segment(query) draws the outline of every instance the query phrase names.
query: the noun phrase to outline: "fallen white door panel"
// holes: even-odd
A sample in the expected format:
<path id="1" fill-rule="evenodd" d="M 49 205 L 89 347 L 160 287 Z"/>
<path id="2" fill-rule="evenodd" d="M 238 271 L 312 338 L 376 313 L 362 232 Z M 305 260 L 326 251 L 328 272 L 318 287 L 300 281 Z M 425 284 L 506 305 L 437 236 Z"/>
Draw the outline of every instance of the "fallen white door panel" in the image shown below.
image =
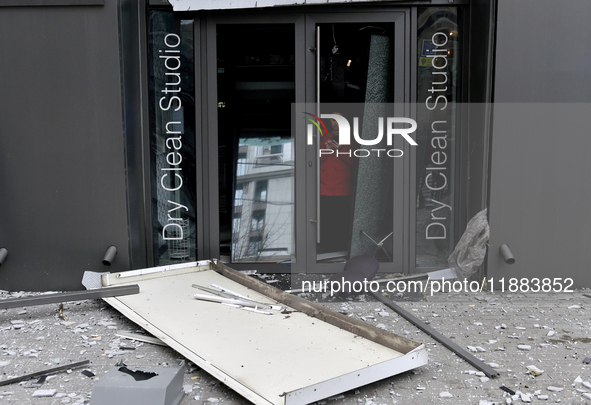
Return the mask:
<path id="1" fill-rule="evenodd" d="M 143 270 L 137 275 L 123 273 L 104 275 L 102 279 L 104 286 L 127 284 L 139 284 L 140 294 L 104 299 L 128 318 L 237 392 L 256 404 L 306 404 L 427 364 L 427 352 L 424 346 L 289 294 L 235 271 L 220 263 L 196 263 L 193 267 L 176 268 L 166 267 Z M 272 315 L 250 312 L 218 303 L 194 299 L 194 283 L 202 286 L 219 285 L 263 303 L 287 305 L 289 314 L 272 311 Z"/>

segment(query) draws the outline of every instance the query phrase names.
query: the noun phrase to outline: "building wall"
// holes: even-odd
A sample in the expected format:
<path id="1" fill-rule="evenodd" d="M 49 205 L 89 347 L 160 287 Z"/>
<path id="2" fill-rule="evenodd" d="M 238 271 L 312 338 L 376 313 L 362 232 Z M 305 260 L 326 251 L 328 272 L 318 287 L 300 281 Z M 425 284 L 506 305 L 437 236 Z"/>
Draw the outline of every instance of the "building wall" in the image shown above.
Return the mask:
<path id="1" fill-rule="evenodd" d="M 138 158 L 129 168 L 141 168 L 141 152 L 126 151 L 126 137 L 133 126 L 133 140 L 142 138 L 139 121 L 140 90 L 126 93 L 123 111 L 121 61 L 128 62 L 124 40 L 131 38 L 124 22 L 120 28 L 118 19 L 138 14 L 135 8 L 119 14 L 117 0 L 105 0 L 104 5 L 77 5 L 75 0 L 67 0 L 68 6 L 0 7 L 0 92 L 0 247 L 8 248 L 9 256 L 0 269 L 0 290 L 47 290 L 80 289 L 83 271 L 119 271 L 142 266 L 145 256 L 141 253 L 132 261 L 129 250 L 131 228 L 135 252 L 145 252 L 145 242 L 141 237 L 143 214 L 129 218 L 126 190 L 135 190 L 138 202 L 144 186 L 138 181 L 126 182 L 126 158 Z M 591 98 L 591 79 L 588 72 L 591 59 L 591 3 L 586 0 L 498 0 L 497 29 L 489 200 L 491 236 L 487 270 L 489 277 L 572 277 L 576 286 L 591 285 L 591 272 L 584 271 L 591 261 L 591 234 L 587 226 L 591 221 L 589 176 L 591 165 L 586 155 L 591 139 L 587 134 L 591 113 L 587 104 Z M 119 255 L 109 269 L 100 262 L 109 245 L 116 245 Z M 517 261 L 512 265 L 504 263 L 498 252 L 500 244 L 509 244 Z M 133 76 L 134 68 L 127 65 L 125 72 Z M 142 208 L 132 204 L 134 212 Z M 142 179 L 139 172 L 132 179 Z"/>
<path id="2" fill-rule="evenodd" d="M 589 68 L 591 61 L 591 2 L 584 0 L 565 0 L 558 2 L 550 0 L 498 0 L 498 10 L 491 165 L 490 212 L 491 239 L 488 261 L 488 275 L 496 277 L 540 278 L 571 277 L 575 286 L 591 286 L 591 274 L 588 270 L 591 262 L 591 233 L 588 228 L 591 223 L 591 187 L 589 181 L 591 165 L 588 153 L 590 146 L 591 109 L 588 104 L 591 100 L 591 77 Z M 500 244 L 508 244 L 517 260 L 513 265 L 505 263 L 499 254 Z"/>
<path id="3" fill-rule="evenodd" d="M 9 255 L 0 269 L 0 288 L 8 290 L 46 290 L 83 289 L 80 283 L 84 271 L 124 270 L 129 268 L 128 230 L 121 95 L 117 1 L 106 0 L 104 5 L 89 5 L 14 7 L 0 7 L 0 90 L 0 241 L 0 246 L 8 249 Z M 110 269 L 101 264 L 105 251 L 111 245 L 117 246 L 118 254 Z"/>

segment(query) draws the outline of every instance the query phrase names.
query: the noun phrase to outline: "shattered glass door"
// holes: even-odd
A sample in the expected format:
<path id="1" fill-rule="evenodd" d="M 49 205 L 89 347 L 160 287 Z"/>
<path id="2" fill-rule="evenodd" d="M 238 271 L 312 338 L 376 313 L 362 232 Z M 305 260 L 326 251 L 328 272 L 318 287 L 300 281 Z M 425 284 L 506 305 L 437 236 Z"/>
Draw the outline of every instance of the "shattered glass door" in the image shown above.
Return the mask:
<path id="1" fill-rule="evenodd" d="M 381 268 L 402 269 L 402 248 L 403 220 L 401 199 L 403 194 L 402 161 L 404 152 L 384 137 L 374 143 L 388 118 L 403 114 L 394 104 L 404 102 L 404 41 L 403 28 L 404 13 L 361 13 L 344 16 L 332 16 L 316 15 L 309 17 L 314 23 L 315 56 L 314 77 L 316 93 L 307 99 L 315 101 L 315 116 L 332 115 L 330 119 L 316 120 L 320 127 L 313 146 L 308 149 L 309 160 L 316 163 L 316 174 L 309 177 L 308 198 L 308 215 L 310 219 L 307 237 L 315 242 L 308 245 L 313 254 L 309 256 L 309 265 L 321 272 L 343 268 L 337 264 L 359 255 L 373 255 L 382 263 Z M 348 144 L 341 143 L 343 130 L 360 135 Z M 339 122 L 348 125 L 344 129 Z"/>
<path id="2" fill-rule="evenodd" d="M 294 150 L 291 135 L 291 103 L 295 102 L 295 24 L 217 24 L 218 160 L 219 164 L 220 246 L 220 255 L 231 263 L 257 262 L 278 263 L 290 261 L 294 253 L 294 197 L 293 193 L 294 177 Z"/>

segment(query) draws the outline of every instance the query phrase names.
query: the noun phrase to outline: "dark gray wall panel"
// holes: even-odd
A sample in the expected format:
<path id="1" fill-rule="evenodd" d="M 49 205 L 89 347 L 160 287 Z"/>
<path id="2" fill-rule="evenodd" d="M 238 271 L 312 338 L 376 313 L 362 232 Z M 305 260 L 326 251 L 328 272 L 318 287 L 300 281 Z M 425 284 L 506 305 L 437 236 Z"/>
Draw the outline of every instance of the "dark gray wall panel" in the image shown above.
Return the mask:
<path id="1" fill-rule="evenodd" d="M 591 81 L 589 77 L 591 61 L 591 2 L 587 0 L 499 0 L 498 5 L 496 68 L 494 102 L 591 102 Z"/>
<path id="2" fill-rule="evenodd" d="M 589 227 L 591 223 L 589 175 L 591 171 L 591 161 L 588 157 L 591 141 L 589 135 L 591 109 L 588 104 L 591 100 L 591 81 L 589 73 L 591 54 L 591 2 L 584 0 L 565 0 L 557 2 L 550 0 L 500 0 L 498 6 L 498 17 L 490 195 L 490 217 L 491 235 L 487 275 L 497 277 L 573 277 L 576 286 L 590 286 L 591 238 Z M 504 263 L 499 254 L 500 244 L 509 244 L 517 261 L 512 265 Z M 504 104 L 514 101 L 521 104 Z"/>
<path id="3" fill-rule="evenodd" d="M 591 148 L 591 138 L 587 135 L 591 124 L 591 104 L 571 104 L 567 103 L 503 104 L 496 103 L 495 108 L 494 137 L 493 141 L 490 216 L 491 236 L 489 248 L 488 276 L 503 277 L 534 278 L 572 277 L 576 286 L 591 286 L 591 273 L 588 268 L 591 261 L 591 190 L 590 186 L 591 162 L 588 155 Z M 501 244 L 508 244 L 516 260 L 515 264 L 505 264 L 498 251 Z"/>
<path id="4" fill-rule="evenodd" d="M 79 289 L 84 270 L 107 271 L 100 262 L 105 251 L 111 243 L 119 249 L 111 270 L 127 270 L 129 263 L 125 186 L 124 143 L 122 123 L 119 51 L 116 2 L 109 0 L 104 7 L 33 7 L 3 8 L 0 14 L 0 54 L 4 56 L 0 61 L 0 185 L 0 244 L 9 250 L 9 257 L 0 269 L 0 288 L 12 290 Z"/>
<path id="5" fill-rule="evenodd" d="M 83 6 L 104 5 L 105 0 L 0 0 L 0 7 L 22 7 L 37 6 L 41 7 L 60 6 Z"/>

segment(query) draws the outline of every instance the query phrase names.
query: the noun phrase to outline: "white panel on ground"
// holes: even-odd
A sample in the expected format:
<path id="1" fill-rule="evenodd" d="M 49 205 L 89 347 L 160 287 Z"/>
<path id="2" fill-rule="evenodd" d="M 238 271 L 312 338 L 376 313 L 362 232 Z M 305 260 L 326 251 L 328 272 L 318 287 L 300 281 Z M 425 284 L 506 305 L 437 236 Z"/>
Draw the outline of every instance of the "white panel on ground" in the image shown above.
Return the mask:
<path id="1" fill-rule="evenodd" d="M 274 304 L 278 302 L 220 274 L 212 269 L 213 265 L 201 265 L 196 267 L 169 270 L 119 278 L 115 273 L 103 278 L 103 283 L 108 285 L 139 284 L 140 294 L 104 299 L 131 320 L 242 395 L 256 404 L 304 404 L 346 391 L 427 364 L 427 353 L 425 347 L 416 343 L 403 353 L 392 349 L 301 312 L 293 312 L 288 315 L 274 311 L 273 316 L 246 311 L 218 303 L 194 299 L 194 294 L 201 291 L 194 288 L 193 284 L 204 286 L 219 285 L 260 302 Z"/>

